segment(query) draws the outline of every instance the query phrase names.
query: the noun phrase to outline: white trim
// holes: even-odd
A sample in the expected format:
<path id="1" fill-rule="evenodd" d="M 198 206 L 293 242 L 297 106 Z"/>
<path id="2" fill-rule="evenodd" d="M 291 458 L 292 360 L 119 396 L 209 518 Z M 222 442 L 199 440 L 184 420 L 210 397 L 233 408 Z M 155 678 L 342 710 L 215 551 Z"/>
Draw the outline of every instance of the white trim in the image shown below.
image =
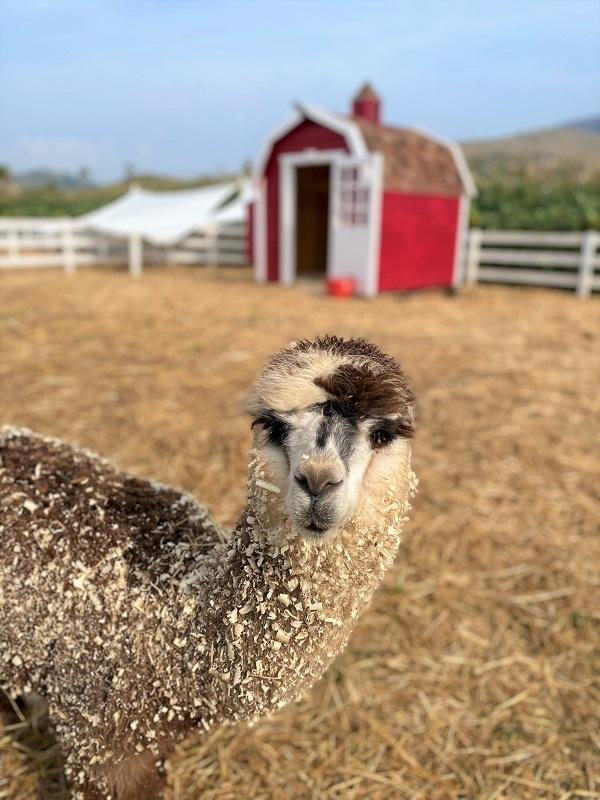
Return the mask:
<path id="1" fill-rule="evenodd" d="M 296 205 L 296 188 L 297 182 L 295 166 L 294 162 L 280 156 L 278 160 L 279 164 L 279 282 L 288 285 L 294 282 L 296 271 L 296 216 L 297 212 Z"/>
<path id="2" fill-rule="evenodd" d="M 375 297 L 379 291 L 380 257 L 380 252 L 382 225 L 383 183 L 384 157 L 382 153 L 372 152 L 371 157 L 375 174 L 371 190 L 371 206 L 369 215 L 371 226 L 369 242 L 369 250 L 365 283 L 365 297 Z"/>
<path id="3" fill-rule="evenodd" d="M 327 164 L 331 165 L 348 156 L 345 151 L 337 149 L 327 150 L 308 149 L 295 153 L 283 153 L 278 157 L 279 175 L 279 281 L 288 285 L 295 281 L 297 272 L 296 255 L 297 217 L 296 173 L 297 167 Z M 329 253 L 329 240 L 327 249 Z"/>
<path id="4" fill-rule="evenodd" d="M 273 148 L 277 141 L 278 141 L 300 124 L 303 120 L 303 116 L 298 111 L 294 111 L 293 115 L 268 134 L 263 141 L 253 172 L 253 182 L 255 186 L 258 186 L 263 175 Z"/>
<path id="5" fill-rule="evenodd" d="M 325 164 L 330 163 L 335 160 L 340 160 L 349 155 L 344 150 L 340 149 L 321 150 L 314 148 L 308 148 L 301 151 L 290 153 L 283 153 L 277 158 L 280 165 L 288 162 L 296 166 L 305 166 Z"/>
<path id="6" fill-rule="evenodd" d="M 464 284 L 466 279 L 467 244 L 469 227 L 470 199 L 468 195 L 463 194 L 459 199 L 459 203 L 457 215 L 457 226 L 455 240 L 455 249 L 453 267 L 452 284 L 453 288 L 458 288 Z"/>
<path id="7" fill-rule="evenodd" d="M 475 198 L 478 194 L 477 189 L 462 149 L 458 143 L 440 135 L 432 132 L 427 129 L 420 126 L 414 126 L 407 129 L 429 139 L 449 149 L 462 182 L 466 195 L 470 198 Z"/>
<path id="8" fill-rule="evenodd" d="M 254 232 L 254 262 L 255 278 L 258 283 L 266 283 L 268 276 L 267 253 L 267 181 L 263 178 L 256 187 L 256 195 L 254 203 L 253 234 Z"/>
<path id="9" fill-rule="evenodd" d="M 306 119 L 342 135 L 351 154 L 361 157 L 366 157 L 368 152 L 360 127 L 351 120 L 316 107 L 297 104 L 293 115 L 285 122 L 268 134 L 264 140 L 254 168 L 253 178 L 254 184 L 258 184 L 265 171 L 269 158 L 276 143 L 300 124 Z"/>
<path id="10" fill-rule="evenodd" d="M 343 136 L 351 154 L 360 157 L 366 157 L 369 153 L 360 128 L 350 119 L 316 107 L 297 104 L 296 108 L 305 118 L 311 120 L 317 124 L 330 129 Z"/>

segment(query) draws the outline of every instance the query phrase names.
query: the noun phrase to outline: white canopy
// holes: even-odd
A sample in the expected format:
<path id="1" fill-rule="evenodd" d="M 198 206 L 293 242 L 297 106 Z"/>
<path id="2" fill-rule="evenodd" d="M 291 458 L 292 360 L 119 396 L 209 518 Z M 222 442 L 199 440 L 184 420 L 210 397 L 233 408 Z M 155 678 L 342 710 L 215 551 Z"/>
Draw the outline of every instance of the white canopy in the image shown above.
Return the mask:
<path id="1" fill-rule="evenodd" d="M 224 224 L 233 224 L 247 221 L 247 206 L 252 201 L 254 196 L 250 181 L 248 180 L 239 186 L 240 190 L 238 195 L 231 201 L 221 206 L 212 216 L 212 222 L 219 225 Z"/>
<path id="2" fill-rule="evenodd" d="M 245 218 L 247 200 L 241 200 L 247 193 L 246 186 L 235 182 L 229 182 L 195 189 L 171 191 L 150 191 L 134 186 L 122 197 L 98 209 L 78 218 L 78 223 L 83 227 L 89 227 L 109 235 L 124 237 L 136 232 L 142 239 L 157 245 L 169 245 L 174 244 L 196 230 L 213 225 L 234 222 L 242 222 Z M 227 203 L 228 198 L 234 198 L 231 203 Z"/>

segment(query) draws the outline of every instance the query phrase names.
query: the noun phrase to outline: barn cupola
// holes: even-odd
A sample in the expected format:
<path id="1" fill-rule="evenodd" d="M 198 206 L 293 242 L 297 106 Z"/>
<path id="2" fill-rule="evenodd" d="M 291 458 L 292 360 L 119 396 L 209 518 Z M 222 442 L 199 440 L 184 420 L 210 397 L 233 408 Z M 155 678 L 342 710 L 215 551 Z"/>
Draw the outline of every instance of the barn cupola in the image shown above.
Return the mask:
<path id="1" fill-rule="evenodd" d="M 376 123 L 380 123 L 381 100 L 373 88 L 369 83 L 365 83 L 353 99 L 352 108 L 352 116 L 369 120 Z"/>

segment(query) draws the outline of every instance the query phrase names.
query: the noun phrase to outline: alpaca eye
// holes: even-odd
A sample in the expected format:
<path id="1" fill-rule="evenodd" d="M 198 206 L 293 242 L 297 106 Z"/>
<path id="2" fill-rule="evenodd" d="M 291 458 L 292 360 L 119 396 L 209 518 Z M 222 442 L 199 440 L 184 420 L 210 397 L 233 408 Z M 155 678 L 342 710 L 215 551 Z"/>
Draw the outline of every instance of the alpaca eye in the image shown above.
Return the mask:
<path id="1" fill-rule="evenodd" d="M 283 444 L 288 432 L 288 426 L 280 420 L 274 419 L 267 419 L 263 421 L 263 426 L 268 435 L 271 444 L 278 445 Z"/>
<path id="2" fill-rule="evenodd" d="M 388 445 L 397 438 L 396 433 L 386 428 L 377 428 L 370 432 L 370 439 L 372 447 L 375 449 L 384 447 Z"/>

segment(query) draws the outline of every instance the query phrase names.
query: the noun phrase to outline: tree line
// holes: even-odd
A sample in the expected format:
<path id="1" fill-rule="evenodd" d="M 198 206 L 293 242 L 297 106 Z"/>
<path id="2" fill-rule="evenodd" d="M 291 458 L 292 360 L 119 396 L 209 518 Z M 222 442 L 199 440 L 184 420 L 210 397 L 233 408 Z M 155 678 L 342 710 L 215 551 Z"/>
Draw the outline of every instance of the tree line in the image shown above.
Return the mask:
<path id="1" fill-rule="evenodd" d="M 600 230 L 600 174 L 581 181 L 563 173 L 553 176 L 533 177 L 524 169 L 519 172 L 504 173 L 500 171 L 483 177 L 475 176 L 479 194 L 471 203 L 471 226 L 487 229 L 514 230 L 543 230 L 572 231 L 591 229 Z M 126 185 L 122 183 L 108 187 L 65 190 L 54 187 L 10 191 L 0 186 L 0 216 L 77 216 L 99 207 L 115 199 L 126 191 Z"/>

